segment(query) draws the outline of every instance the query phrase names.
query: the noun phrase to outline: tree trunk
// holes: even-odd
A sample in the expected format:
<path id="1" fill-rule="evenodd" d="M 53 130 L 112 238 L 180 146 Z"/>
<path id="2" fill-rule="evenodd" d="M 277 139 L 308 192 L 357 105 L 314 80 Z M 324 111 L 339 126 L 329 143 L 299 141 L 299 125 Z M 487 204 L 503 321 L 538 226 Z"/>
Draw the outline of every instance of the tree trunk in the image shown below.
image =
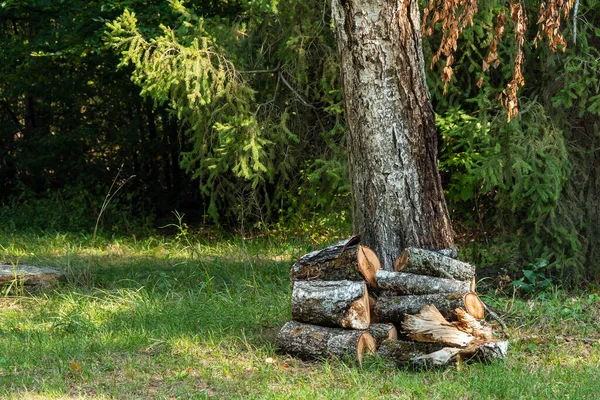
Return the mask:
<path id="1" fill-rule="evenodd" d="M 412 295 L 442 293 L 451 293 L 466 292 L 470 291 L 470 282 L 460 281 L 456 280 L 409 273 L 397 272 L 392 272 L 381 270 L 376 273 L 375 279 L 378 289 L 393 291 L 396 294 Z"/>
<path id="2" fill-rule="evenodd" d="M 294 281 L 292 295 L 292 316 L 294 320 L 318 325 L 356 329 L 367 329 L 370 324 L 370 311 L 367 287 L 364 281 L 357 282 L 347 281 Z"/>
<path id="3" fill-rule="evenodd" d="M 349 144 L 349 161 L 353 202 L 354 232 L 362 234 L 364 244 L 373 249 L 378 256 L 384 269 L 392 271 L 394 261 L 405 247 L 414 246 L 431 249 L 453 248 L 452 230 L 443 194 L 437 163 L 437 135 L 433 112 L 425 79 L 420 30 L 420 17 L 416 0 L 332 0 L 333 17 L 336 29 L 336 41 L 340 56 Z"/>
<path id="4" fill-rule="evenodd" d="M 362 363 L 363 354 L 375 353 L 375 342 L 373 338 L 369 333 L 362 331 L 340 329 L 306 324 L 294 321 L 290 321 L 282 327 L 276 338 L 276 345 L 283 352 L 304 359 L 314 359 L 331 357 L 344 358 L 348 358 L 360 364 Z"/>

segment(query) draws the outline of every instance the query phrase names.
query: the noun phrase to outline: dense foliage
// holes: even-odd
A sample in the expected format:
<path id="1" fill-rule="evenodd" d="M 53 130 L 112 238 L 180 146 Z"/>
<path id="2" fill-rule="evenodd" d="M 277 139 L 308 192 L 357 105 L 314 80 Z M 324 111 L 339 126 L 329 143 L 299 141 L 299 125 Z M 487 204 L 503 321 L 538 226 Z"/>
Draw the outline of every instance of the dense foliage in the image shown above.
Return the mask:
<path id="1" fill-rule="evenodd" d="M 343 111 L 328 0 L 233 0 L 150 2 L 135 0 L 72 1 L 4 0 L 0 5 L 0 218 L 9 227 L 29 226 L 58 229 L 88 229 L 94 224 L 109 188 L 124 185 L 103 214 L 104 227 L 122 231 L 169 215 L 172 210 L 184 211 L 188 217 L 229 227 L 262 227 L 279 221 L 289 225 L 335 211 L 343 215 L 349 206 Z M 537 33 L 539 1 L 524 1 L 528 24 L 520 26 L 509 19 L 504 25 L 504 40 L 497 40 L 498 17 L 508 5 L 503 1 L 485 2 L 456 42 L 451 75 L 442 80 L 443 65 L 429 69 L 429 82 L 443 142 L 440 165 L 456 229 L 471 260 L 487 263 L 547 265 L 546 272 L 569 283 L 600 278 L 600 220 L 599 135 L 600 95 L 598 91 L 600 6 L 590 0 L 579 3 L 576 37 L 570 19 L 565 28 L 566 52 L 553 53 L 545 46 L 531 44 Z M 497 99 L 513 78 L 517 60 L 526 86 L 519 92 L 520 112 L 507 123 L 507 112 Z M 434 30 L 424 49 L 431 59 L 444 36 Z M 491 43 L 499 65 L 483 74 L 482 61 L 489 59 Z M 522 46 L 514 41 L 515 29 L 526 39 Z"/>

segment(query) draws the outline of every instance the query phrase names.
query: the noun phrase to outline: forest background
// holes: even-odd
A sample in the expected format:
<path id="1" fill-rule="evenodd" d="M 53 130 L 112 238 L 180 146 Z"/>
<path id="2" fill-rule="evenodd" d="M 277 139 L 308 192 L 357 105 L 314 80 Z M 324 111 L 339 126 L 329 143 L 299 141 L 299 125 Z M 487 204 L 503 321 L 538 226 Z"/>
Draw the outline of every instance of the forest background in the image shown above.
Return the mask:
<path id="1" fill-rule="evenodd" d="M 349 229 L 350 200 L 342 97 L 329 0 L 222 0 L 179 2 L 119 1 L 3 1 L 0 5 L 0 225 L 4 230 L 93 231 L 97 223 L 104 232 L 128 235 L 157 230 L 184 214 L 186 223 L 250 235 L 273 231 L 309 232 L 319 226 Z M 477 264 L 500 266 L 517 274 L 524 289 L 533 290 L 553 279 L 566 287 L 600 281 L 600 5 L 590 0 L 578 1 L 577 14 L 563 25 L 567 46 L 553 53 L 546 45 L 534 46 L 539 1 L 525 1 L 528 26 L 519 114 L 507 123 L 507 112 L 497 99 L 513 76 L 516 50 L 515 40 L 506 39 L 497 45 L 498 67 L 482 72 L 504 1 L 488 1 L 459 39 L 452 79 L 444 95 L 441 64 L 426 69 L 441 139 L 440 168 L 461 257 Z M 423 42 L 426 59 L 430 61 L 441 39 L 436 31 Z M 514 22 L 509 19 L 503 36 L 514 37 Z"/>

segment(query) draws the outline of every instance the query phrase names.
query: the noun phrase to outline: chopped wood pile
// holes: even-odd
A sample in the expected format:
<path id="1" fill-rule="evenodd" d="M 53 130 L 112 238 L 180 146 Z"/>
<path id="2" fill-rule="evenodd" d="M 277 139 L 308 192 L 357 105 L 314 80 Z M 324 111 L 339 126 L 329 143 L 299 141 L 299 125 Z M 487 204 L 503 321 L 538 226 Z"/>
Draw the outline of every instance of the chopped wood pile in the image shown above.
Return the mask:
<path id="1" fill-rule="evenodd" d="M 475 266 L 457 260 L 457 249 L 428 250 L 408 247 L 397 260 L 393 271 L 382 270 L 379 260 L 371 249 L 360 244 L 360 236 L 355 236 L 349 239 L 303 256 L 290 269 L 292 288 L 292 321 L 285 324 L 277 335 L 276 344 L 282 352 L 304 359 L 339 358 L 362 363 L 364 354 L 377 354 L 390 363 L 402 367 L 429 367 L 450 365 L 452 361 L 477 360 L 484 362 L 505 358 L 509 342 L 494 337 L 491 327 L 484 322 L 484 305 L 474 291 Z"/>

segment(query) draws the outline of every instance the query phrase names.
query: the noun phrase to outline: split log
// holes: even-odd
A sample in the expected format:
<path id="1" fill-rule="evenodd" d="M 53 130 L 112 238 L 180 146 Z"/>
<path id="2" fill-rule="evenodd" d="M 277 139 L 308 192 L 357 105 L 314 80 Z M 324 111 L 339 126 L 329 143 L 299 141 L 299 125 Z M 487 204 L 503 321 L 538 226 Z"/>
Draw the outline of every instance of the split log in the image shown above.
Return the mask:
<path id="1" fill-rule="evenodd" d="M 365 279 L 372 285 L 375 285 L 374 277 L 377 270 L 381 269 L 380 262 L 376 255 L 370 248 L 356 244 L 356 239 L 353 238 L 340 242 L 321 250 L 309 253 L 301 257 L 290 269 L 290 277 L 292 281 L 301 280 L 323 280 L 327 281 L 342 280 L 352 280 L 357 281 Z"/>
<path id="2" fill-rule="evenodd" d="M 451 323 L 446 320 L 433 305 L 424 307 L 417 315 L 406 315 L 405 320 L 402 324 L 403 329 L 411 339 L 421 342 L 441 344 L 454 347 L 454 349 L 446 347 L 434 353 L 419 357 L 414 361 L 421 362 L 425 365 L 444 365 L 448 363 L 456 356 L 466 359 L 476 359 L 486 362 L 506 357 L 508 342 L 495 338 L 490 328 L 486 326 L 462 309 L 457 309 L 456 314 L 458 321 Z"/>
<path id="3" fill-rule="evenodd" d="M 369 333 L 373 337 L 375 341 L 377 346 L 378 346 L 384 341 L 388 339 L 398 339 L 398 333 L 396 328 L 393 324 L 389 323 L 374 323 L 376 324 L 371 324 L 369 328 L 365 332 Z"/>
<path id="4" fill-rule="evenodd" d="M 399 324 L 403 321 L 406 314 L 416 314 L 424 307 L 431 304 L 435 305 L 444 317 L 453 317 L 457 308 L 466 308 L 465 301 L 466 293 L 455 293 L 453 294 L 436 294 L 416 295 L 394 296 L 387 295 L 379 297 L 375 309 L 376 317 L 381 322 L 389 322 Z M 472 295 L 467 296 L 471 302 Z"/>
<path id="5" fill-rule="evenodd" d="M 369 299 L 365 281 L 357 282 L 342 280 L 344 281 L 297 281 L 293 282 L 292 299 L 292 317 L 296 321 L 325 326 L 339 327 L 355 329 L 367 329 L 370 324 L 370 316 Z"/>
<path id="6" fill-rule="evenodd" d="M 349 359 L 356 362 L 360 365 L 362 362 L 363 354 L 374 354 L 376 349 L 375 341 L 369 333 L 362 331 L 340 329 L 306 324 L 294 321 L 290 321 L 282 327 L 276 338 L 276 345 L 283 352 L 307 360 L 334 357 L 342 359 Z"/>
<path id="7" fill-rule="evenodd" d="M 411 247 L 405 249 L 401 257 L 396 260 L 395 267 L 396 272 L 405 272 L 432 276 L 446 278 L 456 279 L 462 281 L 466 281 L 471 280 L 475 273 L 475 267 L 467 263 L 442 255 L 436 251 L 432 251 Z"/>
<path id="8" fill-rule="evenodd" d="M 421 342 L 426 342 L 441 343 L 447 346 L 458 347 L 466 347 L 475 340 L 475 336 L 461 330 L 456 325 L 449 322 L 444 318 L 435 306 L 431 305 L 427 305 L 416 315 L 405 315 L 405 319 L 402 325 L 403 330 L 408 333 L 408 336 L 412 339 Z"/>
<path id="9" fill-rule="evenodd" d="M 399 294 L 409 294 L 413 295 L 441 293 L 451 293 L 468 292 L 470 289 L 470 282 L 458 281 L 458 280 L 443 278 L 400 272 L 391 272 L 383 270 L 376 271 L 375 279 L 378 289 L 389 290 Z"/>

